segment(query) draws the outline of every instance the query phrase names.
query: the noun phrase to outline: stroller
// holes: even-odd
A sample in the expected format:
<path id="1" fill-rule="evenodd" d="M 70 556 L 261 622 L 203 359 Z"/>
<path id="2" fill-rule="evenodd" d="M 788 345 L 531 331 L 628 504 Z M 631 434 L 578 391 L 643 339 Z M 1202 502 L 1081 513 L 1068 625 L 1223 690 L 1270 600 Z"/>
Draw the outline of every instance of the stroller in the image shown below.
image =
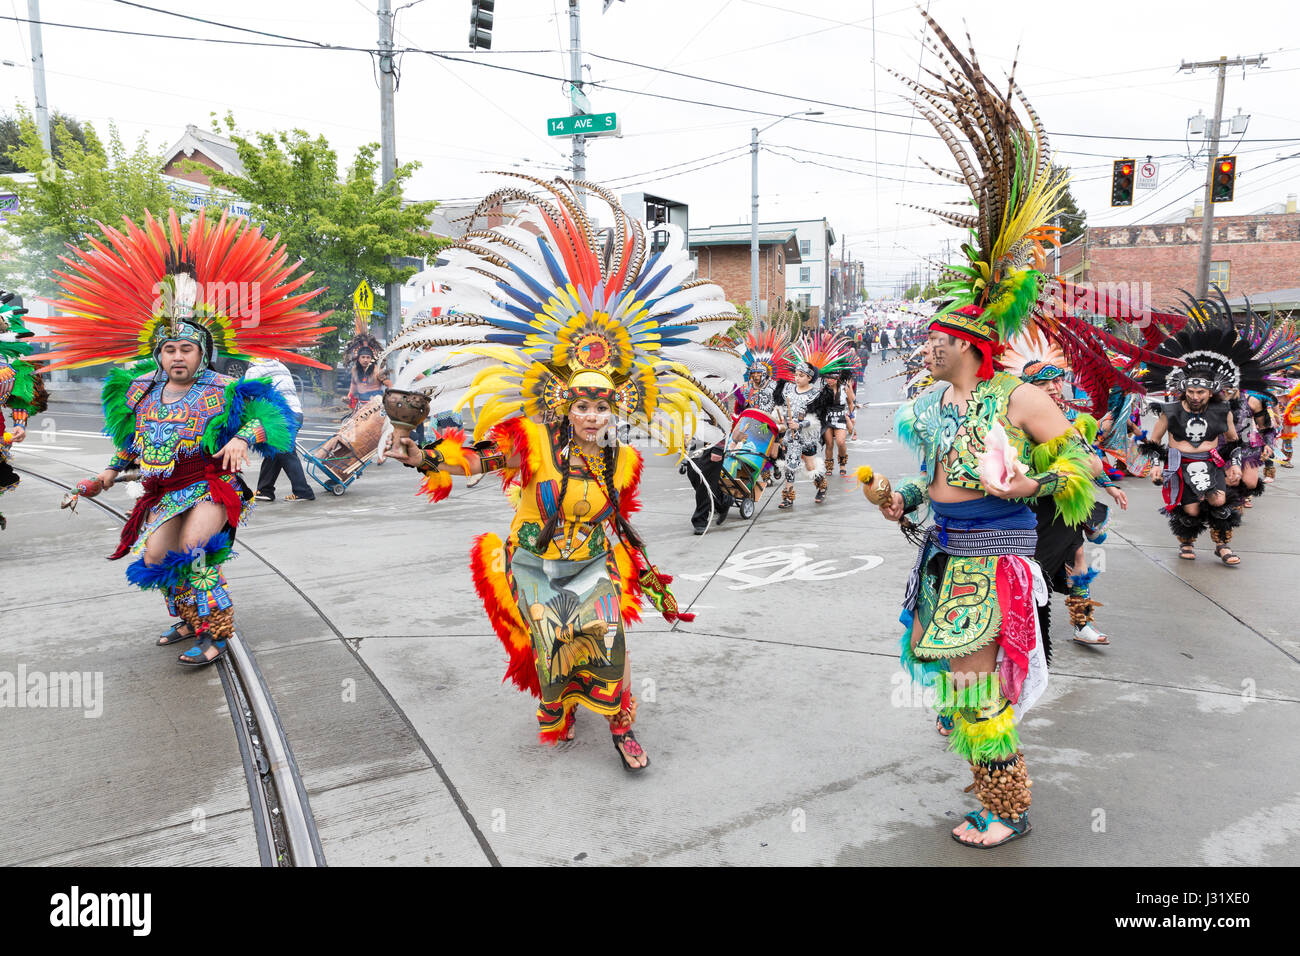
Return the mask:
<path id="1" fill-rule="evenodd" d="M 722 471 L 719 480 L 721 487 L 730 495 L 745 519 L 753 518 L 755 503 L 766 489 L 769 473 L 774 465 L 771 456 L 779 444 L 779 427 L 770 416 L 756 409 L 746 409 L 739 414 L 734 421 L 725 446 Z"/>

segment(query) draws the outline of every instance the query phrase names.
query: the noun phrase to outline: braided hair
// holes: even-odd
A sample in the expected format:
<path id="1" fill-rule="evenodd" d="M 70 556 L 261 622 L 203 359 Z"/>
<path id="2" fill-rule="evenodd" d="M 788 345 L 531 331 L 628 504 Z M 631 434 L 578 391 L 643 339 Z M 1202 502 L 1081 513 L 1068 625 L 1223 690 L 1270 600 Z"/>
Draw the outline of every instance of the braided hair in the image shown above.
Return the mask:
<path id="1" fill-rule="evenodd" d="M 616 531 L 633 548 L 643 548 L 643 539 L 621 512 L 618 493 L 614 481 L 618 445 L 617 438 L 614 443 L 606 446 L 602 452 L 605 465 L 604 487 L 613 511 L 612 520 Z M 569 477 L 572 451 L 572 429 L 567 415 L 559 425 L 559 439 L 565 450 L 559 494 L 556 511 L 549 516 L 538 537 L 537 546 L 540 552 L 545 552 L 554 538 L 563 515 Z"/>
<path id="2" fill-rule="evenodd" d="M 544 553 L 549 546 L 557 530 L 557 526 L 562 516 L 569 478 L 571 455 L 571 426 L 567 414 L 558 425 L 560 445 L 564 448 L 564 460 L 561 464 L 561 481 L 556 510 L 549 516 L 538 537 L 537 545 L 539 553 Z"/>
<path id="3" fill-rule="evenodd" d="M 644 547 L 643 539 L 621 512 L 618 492 L 614 484 L 615 466 L 619 444 L 616 438 L 614 443 L 607 445 L 603 451 L 605 462 L 605 486 L 607 495 L 613 509 L 613 521 L 615 529 L 624 540 L 633 548 L 640 549 Z"/>

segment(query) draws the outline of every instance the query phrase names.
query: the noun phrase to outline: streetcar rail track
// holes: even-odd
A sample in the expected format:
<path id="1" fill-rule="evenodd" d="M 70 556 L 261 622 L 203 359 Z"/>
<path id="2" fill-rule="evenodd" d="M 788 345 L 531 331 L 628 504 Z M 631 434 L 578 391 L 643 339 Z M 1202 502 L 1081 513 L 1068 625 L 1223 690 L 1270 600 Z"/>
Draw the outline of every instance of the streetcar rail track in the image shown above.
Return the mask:
<path id="1" fill-rule="evenodd" d="M 231 653 L 216 662 L 235 732 L 249 794 L 259 857 L 262 866 L 285 867 L 313 867 L 326 865 L 323 849 L 300 775 L 266 683 L 246 642 L 236 629 L 229 642 Z M 15 468 L 20 473 L 70 492 L 74 486 L 28 468 Z M 92 497 L 88 502 L 125 523 L 126 513 Z M 48 459 L 75 468 L 73 463 Z"/>
<path id="2" fill-rule="evenodd" d="M 260 562 L 285 583 L 317 616 L 373 682 L 411 734 L 439 777 L 489 864 L 494 867 L 501 865 L 499 857 L 487 839 L 464 798 L 435 754 L 414 723 L 360 654 L 361 638 L 348 638 L 317 602 L 275 564 L 250 545 L 243 543 L 239 549 Z M 301 808 L 306 816 L 310 841 L 319 863 L 287 865 L 325 865 L 316 826 L 307 801 L 307 795 L 291 751 L 281 729 L 278 734 L 283 742 L 283 762 L 274 761 L 264 756 L 254 761 L 257 766 L 288 771 Z M 268 706 L 267 725 L 279 728 L 279 719 L 251 652 L 249 658 Z M 246 746 L 254 753 L 261 751 L 261 743 L 254 744 L 237 721 L 237 735 L 241 735 L 241 748 Z M 65 483 L 28 469 L 17 470 L 69 491 L 71 487 Z M 95 497 L 89 502 L 123 520 L 126 515 Z M 45 454 L 43 461 L 83 470 L 84 466 Z M 463 490 L 465 495 L 473 495 L 482 491 L 484 484 L 480 483 L 475 487 Z M 290 832 L 297 832 L 300 849 L 304 841 L 301 829 L 295 826 Z M 280 819 L 280 814 L 267 813 L 272 825 Z M 254 789 L 253 779 L 249 777 L 250 795 Z M 287 845 L 287 832 L 283 838 Z"/>

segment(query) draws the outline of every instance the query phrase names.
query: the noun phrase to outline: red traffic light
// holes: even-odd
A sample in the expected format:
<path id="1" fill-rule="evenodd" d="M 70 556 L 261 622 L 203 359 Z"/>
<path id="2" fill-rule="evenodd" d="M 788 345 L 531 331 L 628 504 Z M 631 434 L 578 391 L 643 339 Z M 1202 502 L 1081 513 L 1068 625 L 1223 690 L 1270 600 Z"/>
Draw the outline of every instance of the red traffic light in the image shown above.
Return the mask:
<path id="1" fill-rule="evenodd" d="M 1215 173 L 1212 184 L 1211 202 L 1216 203 L 1229 202 L 1233 201 L 1235 186 L 1235 156 L 1225 156 L 1217 158 Z"/>
<path id="2" fill-rule="evenodd" d="M 1132 157 L 1114 161 L 1112 179 L 1112 192 L 1111 207 L 1124 207 L 1131 206 L 1133 201 L 1134 175 L 1136 163 Z"/>

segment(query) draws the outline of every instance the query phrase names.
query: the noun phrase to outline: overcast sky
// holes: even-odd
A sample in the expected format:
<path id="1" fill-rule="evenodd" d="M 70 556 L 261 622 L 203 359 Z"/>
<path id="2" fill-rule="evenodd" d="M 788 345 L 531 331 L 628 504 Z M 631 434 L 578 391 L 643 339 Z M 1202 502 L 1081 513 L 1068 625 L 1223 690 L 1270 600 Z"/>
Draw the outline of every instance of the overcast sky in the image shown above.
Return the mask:
<path id="1" fill-rule="evenodd" d="M 624 192 L 639 188 L 689 203 L 692 226 L 750 221 L 750 131 L 795 110 L 822 110 L 821 117 L 787 119 L 763 133 L 759 175 L 761 221 L 827 217 L 854 259 L 865 260 L 870 290 L 885 293 L 919 262 L 962 234 L 903 204 L 936 205 L 964 195 L 920 167 L 917 156 L 950 166 L 945 148 L 902 99 L 903 86 L 886 69 L 917 77 L 922 19 L 914 6 L 901 0 L 621 0 L 602 15 L 602 0 L 583 0 L 582 41 L 591 80 L 621 89 L 588 88 L 592 110 L 617 112 L 624 136 L 588 142 L 588 177 Z M 1179 62 L 1265 54 L 1266 69 L 1229 70 L 1223 115 L 1244 111 L 1253 118 L 1240 145 L 1235 213 L 1248 213 L 1300 190 L 1300 14 L 1285 0 L 1171 3 L 1094 0 L 1083 4 L 931 0 L 931 14 L 962 43 L 967 23 L 985 71 L 1002 80 L 1020 46 L 1017 76 L 1053 136 L 1052 147 L 1075 174 L 1074 192 L 1093 225 L 1132 223 L 1190 206 L 1203 191 L 1205 160 L 1193 166 L 1185 136 L 1187 117 L 1214 107 L 1214 70 L 1178 73 Z M 346 161 L 361 143 L 379 140 L 379 98 L 371 56 L 364 52 L 283 49 L 97 33 L 52 26 L 63 23 L 184 36 L 281 43 L 108 0 L 41 0 L 48 93 L 52 107 L 104 126 L 113 119 L 129 141 L 144 134 L 153 146 L 171 145 L 189 123 L 207 126 L 210 113 L 231 110 L 245 131 L 298 127 L 326 135 Z M 546 118 L 567 115 L 568 0 L 498 0 L 492 52 L 468 52 L 469 0 L 423 0 L 397 16 L 397 46 L 434 50 L 474 62 L 453 62 L 416 52 L 403 55 L 396 103 L 398 160 L 422 163 L 407 195 L 415 199 L 455 199 L 481 195 L 500 183 L 485 170 L 518 168 L 546 176 L 567 171 L 569 140 L 546 137 Z M 335 45 L 374 48 L 378 32 L 374 0 L 195 0 L 168 4 L 167 9 L 247 28 Z M 1151 154 L 1161 163 L 1159 188 L 1126 211 L 1109 208 L 1111 160 Z M 9 67 L 0 69 L 4 102 L 32 104 L 29 26 L 0 20 Z M 0 0 L 0 16 L 27 17 L 23 0 Z M 542 78 L 490 68 L 486 64 L 545 74 Z"/>

